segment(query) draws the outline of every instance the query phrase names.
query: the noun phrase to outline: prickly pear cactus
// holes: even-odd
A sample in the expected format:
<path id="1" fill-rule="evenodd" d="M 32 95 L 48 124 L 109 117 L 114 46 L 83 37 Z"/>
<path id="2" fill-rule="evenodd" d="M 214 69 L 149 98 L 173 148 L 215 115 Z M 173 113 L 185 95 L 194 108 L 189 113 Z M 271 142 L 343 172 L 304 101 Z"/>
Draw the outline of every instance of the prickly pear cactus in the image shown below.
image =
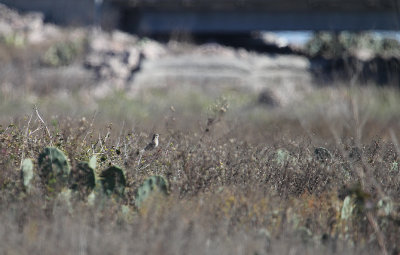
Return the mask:
<path id="1" fill-rule="evenodd" d="M 285 149 L 278 149 L 276 152 L 275 161 L 278 165 L 282 166 L 288 161 L 290 157 L 290 153 Z"/>
<path id="2" fill-rule="evenodd" d="M 72 168 L 70 180 L 71 182 L 71 189 L 75 191 L 78 191 L 81 195 L 86 196 L 95 188 L 96 182 L 94 170 L 88 162 L 79 162 L 73 170 Z"/>
<path id="3" fill-rule="evenodd" d="M 125 175 L 122 169 L 118 167 L 114 166 L 111 166 L 103 171 L 100 175 L 102 187 L 105 194 L 110 195 L 115 194 L 122 197 L 123 196 L 126 184 L 126 180 Z"/>
<path id="4" fill-rule="evenodd" d="M 27 158 L 23 160 L 21 166 L 21 175 L 24 187 L 25 187 L 25 190 L 29 192 L 31 188 L 31 180 L 32 180 L 34 176 L 33 169 L 33 163 L 31 159 Z"/>
<path id="5" fill-rule="evenodd" d="M 89 167 L 93 169 L 94 170 L 96 169 L 97 163 L 97 159 L 96 155 L 93 155 L 90 159 L 88 163 Z"/>
<path id="6" fill-rule="evenodd" d="M 392 214 L 395 210 L 394 204 L 391 198 L 389 197 L 384 197 L 380 199 L 377 204 L 378 212 L 379 215 L 388 216 Z"/>
<path id="7" fill-rule="evenodd" d="M 355 210 L 355 206 L 354 199 L 350 196 L 346 196 L 343 203 L 341 211 L 341 219 L 344 220 L 349 220 L 353 214 L 354 208 Z"/>
<path id="8" fill-rule="evenodd" d="M 320 147 L 318 147 L 314 149 L 314 155 L 316 159 L 322 163 L 325 163 L 330 161 L 332 157 L 331 153 L 326 148 Z"/>
<path id="9" fill-rule="evenodd" d="M 38 160 L 39 170 L 39 174 L 43 183 L 47 189 L 48 193 L 57 192 L 67 185 L 68 180 L 70 172 L 70 168 L 67 157 L 65 155 L 62 151 L 54 147 L 46 147 L 43 152 L 39 156 Z"/>
<path id="10" fill-rule="evenodd" d="M 168 193 L 168 184 L 166 180 L 161 176 L 152 176 L 147 179 L 144 182 L 138 189 L 136 193 L 135 206 L 140 207 L 144 201 L 155 194 L 167 195 Z"/>
<path id="11" fill-rule="evenodd" d="M 350 162 L 354 163 L 359 162 L 362 160 L 362 151 L 361 149 L 357 147 L 353 147 L 349 152 L 348 157 Z"/>

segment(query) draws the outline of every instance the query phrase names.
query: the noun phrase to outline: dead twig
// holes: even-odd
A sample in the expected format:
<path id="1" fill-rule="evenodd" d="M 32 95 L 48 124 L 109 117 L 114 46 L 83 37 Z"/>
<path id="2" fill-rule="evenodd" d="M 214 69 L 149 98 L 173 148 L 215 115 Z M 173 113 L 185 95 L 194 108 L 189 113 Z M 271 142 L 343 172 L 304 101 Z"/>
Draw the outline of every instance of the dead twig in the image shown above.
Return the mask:
<path id="1" fill-rule="evenodd" d="M 91 129 L 93 126 L 94 121 L 97 114 L 97 111 L 95 111 L 93 116 L 92 119 L 91 124 L 89 126 L 90 129 L 89 130 L 86 134 L 82 142 L 81 146 L 83 146 L 86 140 L 87 136 L 93 132 Z"/>
<path id="2" fill-rule="evenodd" d="M 37 107 L 35 104 L 34 109 L 35 111 L 37 116 L 41 123 L 45 128 L 49 137 L 50 141 L 50 145 L 52 146 L 53 145 L 52 140 L 52 136 L 49 130 L 49 129 L 46 124 L 42 117 L 40 115 Z"/>

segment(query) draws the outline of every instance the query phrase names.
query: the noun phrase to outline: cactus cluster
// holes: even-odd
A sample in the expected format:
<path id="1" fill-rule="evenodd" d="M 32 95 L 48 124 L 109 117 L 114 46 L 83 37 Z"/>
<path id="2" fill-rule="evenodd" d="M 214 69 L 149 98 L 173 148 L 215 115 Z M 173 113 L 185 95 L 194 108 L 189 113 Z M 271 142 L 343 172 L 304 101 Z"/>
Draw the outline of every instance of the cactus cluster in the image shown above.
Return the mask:
<path id="1" fill-rule="evenodd" d="M 87 197 L 94 191 L 102 190 L 106 195 L 115 194 L 122 197 L 124 193 L 126 182 L 124 171 L 120 167 L 112 166 L 102 171 L 98 179 L 95 174 L 97 158 L 94 155 L 88 162 L 82 161 L 77 163 L 71 168 L 69 161 L 65 154 L 57 148 L 53 147 L 47 147 L 39 154 L 38 161 L 38 175 L 47 195 L 55 195 L 66 189 L 73 191 L 75 194 L 79 194 L 83 197 Z M 21 177 L 24 188 L 28 192 L 31 188 L 31 183 L 34 177 L 34 165 L 31 159 L 27 158 L 22 161 L 21 166 Z M 102 188 L 96 189 L 100 184 Z"/>
<path id="2" fill-rule="evenodd" d="M 95 172 L 97 159 L 94 155 L 88 162 L 82 161 L 75 164 L 71 167 L 65 154 L 57 148 L 53 147 L 46 147 L 40 154 L 38 158 L 38 174 L 47 194 L 52 196 L 58 199 L 60 196 L 64 198 L 66 197 L 70 198 L 72 194 L 76 194 L 81 198 L 86 198 L 91 205 L 96 201 L 99 193 L 105 195 L 123 199 L 127 181 L 125 175 L 124 170 L 116 166 L 111 166 L 103 170 L 97 177 Z M 135 204 L 137 208 L 141 207 L 145 201 L 152 197 L 159 195 L 164 196 L 168 195 L 168 182 L 164 177 L 156 175 L 148 178 L 142 184 L 136 191 L 135 200 Z M 27 158 L 22 161 L 21 168 L 21 174 L 22 182 L 26 191 L 31 190 L 31 183 L 34 177 L 34 165 L 31 159 Z M 65 197 L 63 194 L 69 194 Z"/>

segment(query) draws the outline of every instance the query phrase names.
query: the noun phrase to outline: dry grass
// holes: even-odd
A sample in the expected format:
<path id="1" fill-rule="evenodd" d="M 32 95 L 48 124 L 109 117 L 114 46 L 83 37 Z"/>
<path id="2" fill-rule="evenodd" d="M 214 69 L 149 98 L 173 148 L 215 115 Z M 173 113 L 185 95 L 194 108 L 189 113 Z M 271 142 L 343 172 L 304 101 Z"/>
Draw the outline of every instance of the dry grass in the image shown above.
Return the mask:
<path id="1" fill-rule="evenodd" d="M 399 113 L 400 92 L 395 89 L 355 86 L 356 74 L 351 86 L 316 89 L 299 103 L 282 108 L 270 109 L 257 104 L 257 95 L 234 90 L 220 91 L 225 97 L 217 100 L 202 88 L 155 89 L 142 91 L 133 99 L 120 90 L 100 99 L 91 96 L 97 82 L 86 82 L 85 72 L 80 79 L 76 69 L 60 67 L 81 59 L 88 43 L 85 38 L 77 44 L 73 42 L 26 47 L 16 47 L 0 43 L 0 60 L 4 65 L 0 71 L 0 254 L 250 254 L 400 254 L 400 179 L 399 157 L 400 118 Z M 97 154 L 97 174 L 110 165 L 122 166 L 128 179 L 124 198 L 98 196 L 92 205 L 87 197 L 75 195 L 68 199 L 48 194 L 39 177 L 37 159 L 40 152 L 48 145 L 59 147 L 69 157 L 72 168 L 80 161 Z M 135 207 L 135 191 L 148 176 L 163 175 L 169 181 L 169 196 L 154 198 L 140 208 Z M 23 158 L 32 158 L 36 166 L 32 189 L 28 193 L 23 186 L 20 169 Z M 148 142 L 153 133 L 160 133 L 160 147 L 140 158 L 139 152 Z M 32 110 L 34 104 L 38 106 L 38 112 Z"/>
<path id="2" fill-rule="evenodd" d="M 11 122 L 4 119 L 0 134 L 0 186 L 1 254 L 262 254 L 355 254 L 398 253 L 400 240 L 399 189 L 398 147 L 394 141 L 400 136 L 397 114 L 389 114 L 382 118 L 365 111 L 362 99 L 349 93 L 345 113 L 334 114 L 327 116 L 326 112 L 306 114 L 300 112 L 284 114 L 278 110 L 265 119 L 250 117 L 257 112 L 268 110 L 257 109 L 251 113 L 231 107 L 235 117 L 226 112 L 227 101 L 221 100 L 206 113 L 195 116 L 180 115 L 180 107 L 175 104 L 176 111 L 163 111 L 164 117 L 157 126 L 145 121 L 126 120 L 109 125 L 100 117 L 87 117 L 49 116 L 44 109 L 43 119 L 51 135 L 34 113 L 24 118 L 17 117 Z M 68 156 L 73 167 L 79 160 L 86 160 L 93 154 L 98 155 L 98 172 L 110 164 L 122 166 L 126 172 L 128 183 L 124 199 L 101 200 L 90 206 L 84 199 L 71 199 L 72 207 L 45 195 L 38 177 L 34 179 L 34 188 L 28 195 L 23 190 L 19 170 L 22 157 L 36 158 L 42 149 L 50 144 L 60 147 Z M 145 178 L 154 174 L 164 175 L 169 182 L 170 195 L 164 199 L 157 199 L 141 209 L 135 208 L 135 191 Z M 138 167 L 138 151 L 147 143 L 152 131 L 161 133 L 160 148 L 144 156 Z M 350 217 L 344 217 L 343 205 L 346 195 L 354 200 L 354 210 Z M 325 160 L 315 155 L 315 148 L 320 146 L 327 148 L 333 157 Z"/>

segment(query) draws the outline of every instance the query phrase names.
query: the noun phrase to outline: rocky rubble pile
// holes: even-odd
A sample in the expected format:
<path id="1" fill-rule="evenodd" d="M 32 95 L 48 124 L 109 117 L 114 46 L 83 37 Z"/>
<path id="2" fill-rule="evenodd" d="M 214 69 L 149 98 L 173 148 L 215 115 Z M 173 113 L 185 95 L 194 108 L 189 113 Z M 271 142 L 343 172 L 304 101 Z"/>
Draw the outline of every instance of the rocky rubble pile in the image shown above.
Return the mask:
<path id="1" fill-rule="evenodd" d="M 13 10 L 2 4 L 0 4 L 0 38 L 8 44 L 12 44 L 16 46 L 22 46 L 25 44 L 37 44 L 42 43 L 52 38 L 56 38 L 61 36 L 60 30 L 56 26 L 49 24 L 43 23 L 44 17 L 41 13 L 31 13 L 20 15 L 17 11 Z"/>
<path id="2" fill-rule="evenodd" d="M 267 105 L 276 106 L 284 106 L 300 100 L 307 93 L 311 90 L 310 62 L 305 58 L 298 56 L 280 56 L 250 52 L 244 49 L 237 49 L 216 44 L 193 45 L 177 43 L 162 44 L 149 39 L 141 39 L 135 36 L 117 31 L 110 33 L 96 31 L 89 36 L 89 51 L 85 59 L 84 67 L 95 73 L 97 84 L 95 90 L 96 96 L 102 96 L 115 89 L 124 89 L 134 96 L 140 89 L 159 87 L 166 88 L 174 86 L 188 86 L 212 93 L 226 89 L 238 89 L 249 92 L 268 94 L 272 101 Z M 260 103 L 267 103 L 264 99 Z"/>
<path id="3" fill-rule="evenodd" d="M 125 90 L 134 96 L 138 90 L 154 87 L 188 86 L 192 88 L 200 88 L 207 93 L 213 93 L 227 89 L 232 89 L 262 93 L 261 102 L 270 105 L 287 105 L 302 99 L 303 95 L 311 90 L 310 64 L 307 58 L 299 56 L 287 55 L 283 56 L 252 52 L 245 49 L 228 47 L 215 43 L 200 45 L 176 42 L 163 43 L 118 31 L 106 32 L 90 28 L 63 28 L 48 24 L 43 22 L 43 15 L 35 13 L 21 15 L 3 5 L 0 5 L 0 39 L 8 44 L 29 48 L 33 44 L 45 45 L 43 55 L 39 61 L 28 61 L 35 66 L 29 67 L 29 73 L 23 72 L 27 76 L 26 80 L 43 91 L 50 91 L 64 87 L 65 90 L 84 87 L 89 88 L 94 92 L 95 96 L 102 97 L 114 90 Z M 20 81 L 6 81 L 13 84 L 24 83 Z M 22 71 L 14 70 L 17 77 Z M 16 68 L 9 63 L 4 63 L 12 68 Z"/>
<path id="4" fill-rule="evenodd" d="M 156 59 L 143 61 L 141 69 L 136 75 L 135 84 L 130 88 L 135 89 L 145 87 L 164 87 L 175 86 L 178 84 L 200 88 L 207 92 L 213 93 L 217 90 L 230 89 L 238 89 L 243 91 L 269 94 L 270 101 L 261 100 L 261 102 L 272 106 L 284 106 L 301 100 L 305 94 L 311 91 L 312 87 L 312 78 L 310 72 L 310 63 L 306 57 L 287 55 L 283 56 L 257 53 L 248 51 L 243 49 L 236 49 L 216 44 L 208 44 L 180 50 L 178 54 L 168 54 Z"/>
<path id="5" fill-rule="evenodd" d="M 133 77 L 136 72 L 140 71 L 141 64 L 144 59 L 156 59 L 166 54 L 166 49 L 161 44 L 148 40 L 141 40 L 136 36 L 118 31 L 110 33 L 111 34 L 98 31 L 94 31 L 90 36 L 89 45 L 89 51 L 84 62 L 84 66 L 88 69 L 94 72 L 97 80 L 113 84 L 114 88 L 122 89 L 133 80 Z"/>

